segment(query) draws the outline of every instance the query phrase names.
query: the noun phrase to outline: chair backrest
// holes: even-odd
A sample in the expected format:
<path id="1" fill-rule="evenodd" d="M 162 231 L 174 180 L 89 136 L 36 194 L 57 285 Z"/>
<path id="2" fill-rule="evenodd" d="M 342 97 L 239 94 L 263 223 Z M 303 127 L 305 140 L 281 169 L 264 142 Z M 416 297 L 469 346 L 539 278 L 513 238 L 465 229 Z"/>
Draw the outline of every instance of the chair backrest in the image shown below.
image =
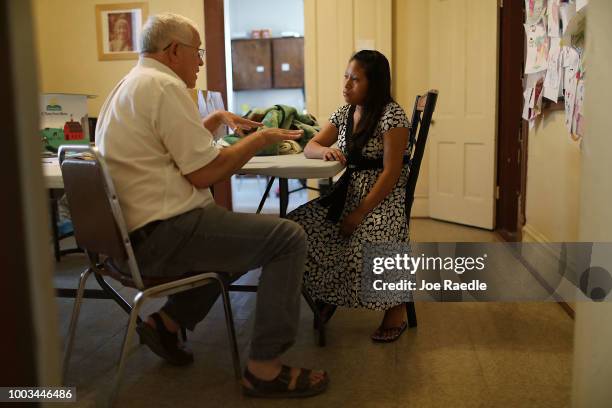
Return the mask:
<path id="1" fill-rule="evenodd" d="M 406 215 L 409 220 L 414 198 L 414 194 L 427 139 L 428 134 L 436 104 L 438 95 L 438 90 L 429 90 L 425 95 L 417 95 L 414 106 L 411 120 L 410 139 L 413 149 L 411 153 L 411 161 L 409 175 L 406 188 Z"/>
<path id="2" fill-rule="evenodd" d="M 79 145 L 65 145 L 60 147 L 58 155 L 64 184 L 64 188 L 69 205 L 75 236 L 78 246 L 90 255 L 103 255 L 111 257 L 113 260 L 127 263 L 136 286 L 142 287 L 142 279 L 135 260 L 125 222 L 118 201 L 113 183 L 107 169 L 103 158 L 95 147 Z"/>

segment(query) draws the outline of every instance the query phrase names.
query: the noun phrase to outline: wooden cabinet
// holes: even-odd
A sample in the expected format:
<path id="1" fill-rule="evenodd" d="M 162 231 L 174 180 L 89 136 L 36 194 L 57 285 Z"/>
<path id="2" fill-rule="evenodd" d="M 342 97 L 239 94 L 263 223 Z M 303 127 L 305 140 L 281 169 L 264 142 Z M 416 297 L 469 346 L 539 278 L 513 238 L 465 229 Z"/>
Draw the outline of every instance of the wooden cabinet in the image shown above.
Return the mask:
<path id="1" fill-rule="evenodd" d="M 278 38 L 272 40 L 273 70 L 273 80 L 274 88 L 304 88 L 304 42 L 303 38 Z"/>
<path id="2" fill-rule="evenodd" d="M 268 39 L 232 40 L 232 59 L 233 89 L 237 91 L 242 90 L 265 89 L 275 88 L 279 89 L 288 88 L 304 88 L 304 38 L 275 38 Z"/>
<path id="3" fill-rule="evenodd" d="M 233 90 L 266 89 L 272 88 L 272 50 L 269 40 L 262 40 L 255 39 L 251 40 L 232 40 L 232 56 Z"/>

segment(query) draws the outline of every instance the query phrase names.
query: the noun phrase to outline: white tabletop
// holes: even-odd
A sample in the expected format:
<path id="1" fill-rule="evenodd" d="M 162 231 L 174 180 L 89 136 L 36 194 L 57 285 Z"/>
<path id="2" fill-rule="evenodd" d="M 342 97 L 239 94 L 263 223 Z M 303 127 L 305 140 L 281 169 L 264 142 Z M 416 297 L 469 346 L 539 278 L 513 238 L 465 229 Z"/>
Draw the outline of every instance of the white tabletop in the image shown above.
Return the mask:
<path id="1" fill-rule="evenodd" d="M 43 173 L 45 181 L 45 184 L 48 189 L 63 189 L 64 186 L 61 172 L 57 158 L 43 158 L 42 161 Z"/>
<path id="2" fill-rule="evenodd" d="M 258 156 L 254 157 L 241 168 L 236 174 L 254 174 L 284 178 L 293 179 L 310 179 L 327 178 L 332 177 L 339 173 L 345 166 L 336 161 L 326 161 L 318 159 L 311 159 L 305 158 L 304 153 L 296 154 L 273 156 Z"/>
<path id="3" fill-rule="evenodd" d="M 343 168 L 341 163 L 334 161 L 327 161 L 316 159 L 308 159 L 304 157 L 303 153 L 297 154 L 273 156 L 258 156 L 254 157 L 235 173 L 238 174 L 253 174 L 292 179 L 315 179 L 332 177 L 339 173 Z M 52 189 L 63 189 L 63 180 L 57 158 L 46 158 L 42 160 L 44 177 L 47 188 Z"/>

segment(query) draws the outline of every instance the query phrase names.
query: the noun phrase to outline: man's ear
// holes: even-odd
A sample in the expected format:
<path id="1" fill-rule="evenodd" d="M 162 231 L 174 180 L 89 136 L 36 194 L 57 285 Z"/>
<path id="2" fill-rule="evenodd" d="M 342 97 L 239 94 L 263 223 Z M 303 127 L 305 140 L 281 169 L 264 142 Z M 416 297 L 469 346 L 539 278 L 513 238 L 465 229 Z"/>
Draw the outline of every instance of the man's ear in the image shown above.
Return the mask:
<path id="1" fill-rule="evenodd" d="M 178 49 L 178 45 L 180 45 L 176 42 L 173 42 L 169 49 L 168 48 L 169 56 L 170 60 L 173 60 L 177 58 Z"/>

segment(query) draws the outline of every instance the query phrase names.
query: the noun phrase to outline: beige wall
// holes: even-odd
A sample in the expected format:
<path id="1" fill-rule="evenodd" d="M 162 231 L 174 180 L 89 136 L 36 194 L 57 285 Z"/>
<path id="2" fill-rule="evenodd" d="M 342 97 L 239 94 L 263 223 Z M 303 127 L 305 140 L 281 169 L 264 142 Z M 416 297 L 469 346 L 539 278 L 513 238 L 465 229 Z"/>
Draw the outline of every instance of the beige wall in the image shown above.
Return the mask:
<path id="1" fill-rule="evenodd" d="M 429 87 L 429 40 L 428 36 L 429 30 L 429 6 L 426 2 L 419 0 L 393 0 L 393 28 L 392 32 L 393 44 L 393 91 L 395 99 L 404 109 L 410 115 L 417 94 L 423 94 Z M 420 170 L 419 177 L 415 191 L 415 199 L 411 215 L 418 217 L 428 216 L 429 212 L 427 199 L 428 195 L 428 182 L 429 174 L 428 149 L 426 148 Z"/>
<path id="2" fill-rule="evenodd" d="M 612 38 L 612 2 L 605 0 L 590 0 L 586 16 L 588 20 L 586 37 L 587 69 L 586 85 L 588 91 L 585 95 L 586 133 L 583 144 L 582 179 L 579 239 L 586 241 L 599 241 L 608 243 L 612 241 L 612 213 L 610 203 L 612 199 L 612 162 L 610 158 L 612 154 L 612 122 L 609 97 L 612 92 L 612 84 L 609 79 L 612 50 L 609 39 Z M 572 400 L 572 407 L 609 407 L 612 400 L 612 389 L 610 381 L 612 377 L 612 308 L 612 302 L 591 303 L 581 302 L 577 304 L 574 337 L 574 354 Z M 591 264 L 612 271 L 611 257 L 609 253 L 593 257 Z"/>
<path id="3" fill-rule="evenodd" d="M 528 159 L 526 205 L 526 224 L 523 231 L 525 241 L 543 241 L 553 242 L 578 240 L 579 214 L 579 203 L 581 187 L 581 156 L 579 143 L 571 139 L 565 125 L 563 111 L 547 112 L 535 130 L 529 131 L 528 148 Z"/>
<path id="4" fill-rule="evenodd" d="M 89 116 L 97 116 L 106 97 L 115 85 L 135 64 L 137 60 L 119 61 L 98 61 L 97 50 L 95 5 L 105 3 L 117 3 L 117 0 L 33 0 L 37 39 L 40 86 L 41 92 L 54 92 L 81 93 L 99 95 L 94 99 L 90 99 L 88 103 Z M 148 0 L 149 15 L 167 11 L 185 15 L 196 22 L 203 40 L 204 21 L 203 0 Z M 198 88 L 206 89 L 205 71 L 201 70 L 197 84 Z"/>
<path id="5" fill-rule="evenodd" d="M 344 104 L 342 93 L 343 74 L 349 59 L 354 52 L 359 49 L 374 47 L 393 61 L 392 44 L 392 0 L 304 0 L 305 32 L 305 81 L 307 110 L 324 122 L 340 106 Z"/>

